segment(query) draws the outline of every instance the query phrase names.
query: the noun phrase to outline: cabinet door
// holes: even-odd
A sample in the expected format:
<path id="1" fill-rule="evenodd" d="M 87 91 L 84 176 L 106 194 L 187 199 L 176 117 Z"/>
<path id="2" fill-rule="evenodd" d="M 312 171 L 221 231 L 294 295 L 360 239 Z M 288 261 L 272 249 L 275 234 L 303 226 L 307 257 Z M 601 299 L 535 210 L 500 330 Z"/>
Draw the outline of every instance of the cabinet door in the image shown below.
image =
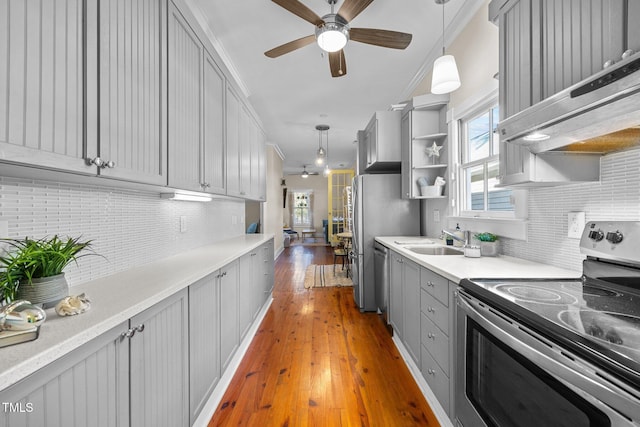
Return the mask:
<path id="1" fill-rule="evenodd" d="M 261 306 L 270 296 L 272 292 L 274 285 L 274 269 L 275 265 L 274 256 L 274 240 L 272 239 L 263 245 L 263 274 L 264 294 L 262 299 Z"/>
<path id="2" fill-rule="evenodd" d="M 375 163 L 377 158 L 377 127 L 378 123 L 376 118 L 374 117 L 365 130 L 366 134 L 367 156 L 367 167 L 369 167 Z"/>
<path id="3" fill-rule="evenodd" d="M 189 401 L 188 304 L 187 289 L 181 291 L 130 319 L 130 327 L 139 329 L 130 340 L 130 395 L 131 426 L 171 427 L 187 426 L 189 422 Z M 140 325 L 144 325 L 144 329 L 140 332 Z"/>
<path id="4" fill-rule="evenodd" d="M 630 49 L 636 52 L 640 52 L 640 25 L 637 24 L 640 22 L 640 3 L 636 0 L 627 0 L 627 10 L 626 19 L 627 19 L 625 27 L 627 31 L 627 42 L 626 49 Z"/>
<path id="5" fill-rule="evenodd" d="M 240 116 L 241 102 L 238 96 L 231 86 L 227 85 L 226 95 L 226 179 L 227 195 L 241 197 L 240 170 L 240 137 L 239 133 L 240 129 Z"/>
<path id="6" fill-rule="evenodd" d="M 541 58 L 542 100 L 600 71 L 607 60 L 620 60 L 624 47 L 624 0 L 542 0 L 540 25 L 542 41 Z"/>
<path id="7" fill-rule="evenodd" d="M 86 152 L 84 135 L 83 104 L 85 99 L 84 52 L 85 44 L 83 22 L 86 2 L 82 0 L 60 0 L 55 2 L 51 1 L 0 1 L 0 26 L 3 35 L 0 39 L 0 160 L 89 174 L 96 174 L 96 168 L 85 163 Z M 95 144 L 95 139 L 89 139 L 88 144 Z"/>
<path id="8" fill-rule="evenodd" d="M 203 116 L 204 120 L 203 127 L 203 183 L 205 191 L 217 194 L 225 194 L 225 162 L 226 164 L 224 145 L 224 107 L 225 79 L 223 74 L 209 54 L 205 52 L 204 65 L 204 93 Z"/>
<path id="9" fill-rule="evenodd" d="M 239 118 L 239 135 L 238 148 L 239 164 L 240 196 L 245 198 L 252 197 L 251 178 L 251 150 L 253 145 L 253 139 L 255 138 L 254 123 L 248 110 L 244 103 L 240 103 Z"/>
<path id="10" fill-rule="evenodd" d="M 401 168 L 402 178 L 401 182 L 402 188 L 402 198 L 408 199 L 412 197 L 411 190 L 413 186 L 412 177 L 413 176 L 411 167 L 412 161 L 411 155 L 412 153 L 411 146 L 412 148 L 412 133 L 411 129 L 412 119 L 412 111 L 408 111 L 402 116 L 401 123 Z"/>
<path id="11" fill-rule="evenodd" d="M 402 263 L 403 267 L 403 311 L 404 315 L 403 334 L 404 342 L 408 350 L 416 363 L 420 364 L 421 323 L 420 314 L 420 297 L 421 293 L 420 274 L 420 267 L 415 263 L 405 258 Z"/>
<path id="12" fill-rule="evenodd" d="M 167 147 L 166 123 L 167 118 L 166 71 L 166 1 L 160 0 L 100 0 L 99 5 L 99 96 L 95 103 L 99 105 L 99 149 L 98 155 L 104 162 L 113 162 L 114 166 L 100 169 L 101 175 L 151 184 L 166 185 L 167 181 L 166 151 Z M 172 16 L 171 22 L 175 25 L 175 20 Z M 171 53 L 175 54 L 175 44 Z"/>
<path id="13" fill-rule="evenodd" d="M 103 427 L 129 426 L 129 402 L 128 373 L 129 339 L 121 339 L 121 333 L 128 329 L 127 323 L 123 323 L 63 357 L 46 366 L 12 386 L 0 392 L 0 401 L 15 404 L 13 408 L 5 408 L 0 413 L 0 427 L 18 427 L 37 426 L 41 427 L 68 426 L 84 427 L 89 426 Z"/>
<path id="14" fill-rule="evenodd" d="M 220 347 L 221 355 L 221 373 L 226 369 L 239 344 L 239 277 L 238 270 L 239 262 L 236 260 L 221 270 L 220 287 L 220 319 L 221 343 Z"/>
<path id="15" fill-rule="evenodd" d="M 403 310 L 403 306 L 404 302 L 403 297 L 403 281 L 402 268 L 403 258 L 395 252 L 390 252 L 390 291 L 389 314 L 389 322 L 393 328 L 394 334 L 398 334 L 400 337 L 404 337 L 403 326 L 403 321 L 404 317 Z"/>
<path id="16" fill-rule="evenodd" d="M 539 41 L 539 27 L 534 26 L 532 22 L 539 22 L 539 0 L 513 0 L 506 3 L 500 11 L 499 22 L 499 48 L 500 52 L 499 67 L 500 71 L 499 78 L 500 91 L 499 96 L 500 110 L 504 117 L 509 117 L 540 100 L 539 75 L 539 60 L 533 57 L 534 53 L 539 54 L 539 49 L 532 50 L 532 44 Z M 534 13 L 538 14 L 538 21 L 534 17 Z"/>
<path id="17" fill-rule="evenodd" d="M 240 259 L 239 288 L 239 324 L 240 338 L 244 337 L 251 324 L 255 314 L 258 297 L 259 289 L 255 280 L 256 276 L 256 270 L 259 270 L 257 262 L 258 260 L 258 250 L 256 249 L 247 254 L 243 255 Z"/>
<path id="18" fill-rule="evenodd" d="M 201 191 L 200 168 L 201 125 L 202 93 L 203 47 L 199 40 L 175 6 L 171 5 L 169 19 L 169 144 L 168 156 L 169 162 L 169 177 L 168 182 L 170 186 L 197 191 Z"/>
<path id="19" fill-rule="evenodd" d="M 220 379 L 220 331 L 219 327 L 220 311 L 220 289 L 218 282 L 220 275 L 219 271 L 200 280 L 189 287 L 189 333 L 190 423 L 193 424 Z"/>

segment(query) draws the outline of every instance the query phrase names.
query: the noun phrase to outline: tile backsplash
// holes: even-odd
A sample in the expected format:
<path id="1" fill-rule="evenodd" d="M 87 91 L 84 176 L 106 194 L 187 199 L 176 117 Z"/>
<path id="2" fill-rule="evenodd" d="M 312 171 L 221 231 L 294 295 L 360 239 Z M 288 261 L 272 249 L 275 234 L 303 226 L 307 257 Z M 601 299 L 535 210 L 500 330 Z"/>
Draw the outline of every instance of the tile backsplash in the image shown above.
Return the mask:
<path id="1" fill-rule="evenodd" d="M 640 149 L 606 155 L 601 158 L 601 179 L 599 183 L 585 183 L 546 188 L 534 188 L 529 190 L 528 200 L 529 206 L 528 241 L 502 239 L 502 253 L 557 266 L 581 271 L 584 257 L 579 250 L 579 240 L 567 237 L 568 211 L 582 211 L 586 213 L 586 221 L 605 220 L 640 220 Z"/>
<path id="2" fill-rule="evenodd" d="M 8 236 L 13 238 L 29 236 L 35 238 L 57 234 L 64 237 L 81 235 L 86 240 L 93 240 L 94 251 L 102 256 L 85 257 L 79 260 L 78 266 L 71 264 L 65 271 L 71 286 L 205 245 L 243 234 L 245 201 L 217 200 L 208 203 L 161 200 L 158 193 L 113 189 L 102 186 L 71 184 L 15 178 L 0 177 L 0 221 L 8 221 Z M 186 218 L 186 232 L 180 232 L 180 216 Z"/>

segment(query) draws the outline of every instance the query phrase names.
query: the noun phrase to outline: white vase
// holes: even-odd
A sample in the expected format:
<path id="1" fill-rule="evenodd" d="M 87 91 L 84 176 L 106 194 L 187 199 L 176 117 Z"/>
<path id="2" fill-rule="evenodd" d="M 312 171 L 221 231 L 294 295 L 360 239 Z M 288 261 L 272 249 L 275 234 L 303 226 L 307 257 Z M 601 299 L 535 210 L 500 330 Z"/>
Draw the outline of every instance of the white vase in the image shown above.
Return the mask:
<path id="1" fill-rule="evenodd" d="M 486 242 L 482 241 L 481 240 L 480 245 L 481 256 L 485 256 L 494 257 L 498 255 L 498 243 L 497 241 L 491 242 Z"/>

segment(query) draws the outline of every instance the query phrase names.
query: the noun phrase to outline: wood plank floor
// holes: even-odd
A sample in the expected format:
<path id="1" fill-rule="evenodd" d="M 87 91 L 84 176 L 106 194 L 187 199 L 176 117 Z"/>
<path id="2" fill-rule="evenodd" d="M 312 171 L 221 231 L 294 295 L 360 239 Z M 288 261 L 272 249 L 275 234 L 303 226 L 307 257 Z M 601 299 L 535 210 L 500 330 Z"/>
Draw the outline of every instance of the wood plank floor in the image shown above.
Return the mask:
<path id="1" fill-rule="evenodd" d="M 306 290 L 303 286 L 305 267 L 310 264 L 333 264 L 332 248 L 302 246 L 298 245 L 285 249 L 276 262 L 274 300 L 254 338 L 239 368 L 208 426 L 439 426 L 432 412 L 395 347 L 381 319 L 374 313 L 361 313 L 355 306 L 351 287 Z"/>

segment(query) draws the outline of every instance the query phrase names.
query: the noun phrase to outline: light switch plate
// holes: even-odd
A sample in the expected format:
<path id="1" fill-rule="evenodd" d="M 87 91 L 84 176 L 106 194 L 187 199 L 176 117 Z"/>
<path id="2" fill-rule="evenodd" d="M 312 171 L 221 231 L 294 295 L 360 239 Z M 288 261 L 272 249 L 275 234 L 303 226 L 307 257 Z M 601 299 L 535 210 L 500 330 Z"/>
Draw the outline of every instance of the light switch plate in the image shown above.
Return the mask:
<path id="1" fill-rule="evenodd" d="M 585 212 L 568 212 L 568 237 L 571 238 L 580 239 L 585 226 L 586 220 Z"/>
<path id="2" fill-rule="evenodd" d="M 436 209 L 436 210 L 433 211 L 433 221 L 436 223 L 440 222 L 440 211 Z"/>

